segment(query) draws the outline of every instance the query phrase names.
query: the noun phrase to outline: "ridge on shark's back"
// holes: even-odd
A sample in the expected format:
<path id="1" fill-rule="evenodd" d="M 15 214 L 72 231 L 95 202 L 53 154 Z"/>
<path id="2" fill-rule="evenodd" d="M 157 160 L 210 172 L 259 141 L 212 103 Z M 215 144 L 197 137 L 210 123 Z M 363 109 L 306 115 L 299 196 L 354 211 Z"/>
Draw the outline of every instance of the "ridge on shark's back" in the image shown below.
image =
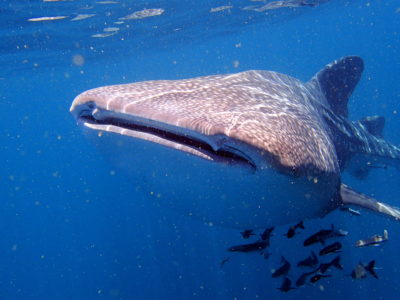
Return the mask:
<path id="1" fill-rule="evenodd" d="M 382 134 L 384 119 L 380 117 L 370 117 L 354 122 L 348 120 L 347 102 L 362 75 L 363 61 L 358 56 L 349 56 L 336 61 L 322 69 L 307 83 L 286 75 L 268 71 L 248 71 L 235 74 L 208 76 L 182 80 L 164 80 L 100 87 L 85 92 L 76 97 L 70 109 L 78 122 L 115 164 L 129 172 L 135 185 L 156 196 L 158 202 L 177 208 L 182 212 L 219 225 L 242 228 L 255 228 L 291 223 L 308 218 L 321 217 L 343 204 L 357 205 L 400 219 L 400 211 L 355 191 L 341 182 L 341 173 L 346 169 L 356 176 L 364 178 L 375 164 L 399 164 L 400 150 L 383 139 Z"/>

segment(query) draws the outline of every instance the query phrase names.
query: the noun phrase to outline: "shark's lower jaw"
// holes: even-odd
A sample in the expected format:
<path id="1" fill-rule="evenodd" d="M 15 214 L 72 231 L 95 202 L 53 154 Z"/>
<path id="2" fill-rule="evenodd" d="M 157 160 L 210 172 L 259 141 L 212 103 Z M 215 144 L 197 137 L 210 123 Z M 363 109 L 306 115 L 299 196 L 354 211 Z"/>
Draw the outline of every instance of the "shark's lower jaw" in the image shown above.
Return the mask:
<path id="1" fill-rule="evenodd" d="M 257 228 L 297 222 L 298 220 L 322 216 L 334 208 L 335 204 L 331 202 L 330 196 L 334 193 L 331 182 L 317 181 L 313 178 L 300 177 L 294 178 L 279 172 L 272 167 L 254 165 L 243 156 L 239 156 L 234 152 L 215 152 L 210 145 L 197 139 L 193 141 L 179 138 L 171 139 L 169 134 L 137 125 L 121 126 L 121 122 L 104 122 L 80 116 L 79 121 L 89 136 L 106 156 L 111 160 L 112 164 L 125 171 L 131 179 L 136 189 L 141 190 L 166 208 L 170 208 L 182 214 L 192 216 L 206 223 L 227 227 L 242 228 Z M 202 143 L 200 147 L 193 147 L 196 141 L 196 146 Z"/>
<path id="2" fill-rule="evenodd" d="M 110 132 L 135 138 L 142 139 L 194 155 L 218 163 L 234 165 L 239 165 L 256 171 L 257 167 L 255 162 L 243 151 L 228 143 L 224 143 L 227 139 L 221 135 L 212 137 L 199 134 L 185 129 L 172 126 L 151 120 L 148 120 L 121 113 L 117 113 L 94 108 L 92 109 L 82 109 L 78 117 L 78 123 L 88 128 L 105 132 Z"/>

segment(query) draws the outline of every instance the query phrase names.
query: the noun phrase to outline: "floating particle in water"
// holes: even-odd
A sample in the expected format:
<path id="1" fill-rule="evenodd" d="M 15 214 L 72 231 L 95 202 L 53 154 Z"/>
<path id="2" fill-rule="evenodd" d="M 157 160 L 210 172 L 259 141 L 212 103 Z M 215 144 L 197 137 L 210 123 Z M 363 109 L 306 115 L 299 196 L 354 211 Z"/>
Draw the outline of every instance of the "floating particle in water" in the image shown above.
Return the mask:
<path id="1" fill-rule="evenodd" d="M 32 22 L 49 21 L 64 19 L 68 17 L 69 16 L 51 16 L 47 17 L 41 17 L 31 18 L 26 21 L 28 21 Z"/>
<path id="2" fill-rule="evenodd" d="M 72 19 L 69 21 L 78 21 L 90 18 L 96 15 L 94 14 L 79 14 Z"/>
<path id="3" fill-rule="evenodd" d="M 85 61 L 83 56 L 79 54 L 76 54 L 78 55 L 74 55 L 72 58 L 72 61 L 74 65 L 78 66 L 82 66 L 83 65 Z"/>
<path id="4" fill-rule="evenodd" d="M 109 4 L 118 4 L 118 2 L 116 1 L 99 1 L 95 3 L 100 4 L 106 4 L 104 5 Z"/>
<path id="5" fill-rule="evenodd" d="M 152 9 L 146 9 L 139 11 L 135 11 L 135 12 L 124 17 L 119 18 L 119 20 L 124 20 L 141 19 L 149 17 L 158 16 L 164 13 L 165 10 L 161 8 L 154 8 Z"/>
<path id="6" fill-rule="evenodd" d="M 108 28 L 104 28 L 103 31 L 106 32 L 116 32 L 120 30 L 120 28 L 116 27 L 106 27 Z"/>
<path id="7" fill-rule="evenodd" d="M 108 33 L 106 32 L 104 33 L 102 33 L 91 35 L 91 37 L 98 38 L 103 38 L 111 36 L 117 33 L 115 32 Z"/>
<path id="8" fill-rule="evenodd" d="M 228 10 L 234 7 L 230 5 L 224 5 L 226 6 L 221 6 L 213 8 L 210 9 L 210 13 L 220 12 L 221 11 Z"/>
<path id="9" fill-rule="evenodd" d="M 256 9 L 260 8 L 259 7 L 254 5 L 249 5 L 251 6 L 246 6 L 241 8 L 242 10 L 247 11 L 253 10 L 256 11 Z"/>
<path id="10" fill-rule="evenodd" d="M 115 27 L 108 27 L 103 29 L 104 32 L 102 33 L 95 34 L 90 37 L 99 38 L 103 38 L 111 36 L 117 33 L 120 29 L 121 28 Z"/>

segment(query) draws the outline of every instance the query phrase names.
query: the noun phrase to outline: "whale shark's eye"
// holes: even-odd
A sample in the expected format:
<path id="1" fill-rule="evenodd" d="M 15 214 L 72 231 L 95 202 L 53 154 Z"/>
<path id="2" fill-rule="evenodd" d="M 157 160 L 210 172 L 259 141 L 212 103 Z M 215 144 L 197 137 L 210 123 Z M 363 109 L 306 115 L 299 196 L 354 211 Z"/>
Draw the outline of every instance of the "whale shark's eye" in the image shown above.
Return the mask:
<path id="1" fill-rule="evenodd" d="M 87 103 L 87 108 L 90 109 L 95 109 L 96 107 L 96 105 L 94 101 L 91 101 Z"/>

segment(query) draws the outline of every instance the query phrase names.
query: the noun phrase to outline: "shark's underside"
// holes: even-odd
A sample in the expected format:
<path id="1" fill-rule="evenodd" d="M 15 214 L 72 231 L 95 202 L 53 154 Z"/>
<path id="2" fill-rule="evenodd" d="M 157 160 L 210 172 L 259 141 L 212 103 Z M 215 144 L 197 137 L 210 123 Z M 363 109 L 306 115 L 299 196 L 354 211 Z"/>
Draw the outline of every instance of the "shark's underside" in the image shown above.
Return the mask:
<path id="1" fill-rule="evenodd" d="M 268 71 L 250 71 L 234 74 L 209 76 L 183 80 L 165 81 L 150 81 L 102 87 L 86 91 L 75 98 L 70 110 L 85 130 L 93 137 L 97 145 L 110 155 L 111 159 L 121 167 L 128 170 L 136 185 L 155 196 L 159 202 L 179 209 L 185 214 L 197 216 L 205 221 L 227 226 L 250 228 L 288 223 L 303 219 L 322 216 L 343 204 L 355 204 L 400 219 L 400 212 L 396 209 L 356 192 L 341 182 L 341 173 L 346 169 L 358 177 L 364 177 L 378 163 L 399 165 L 400 150 L 382 138 L 384 120 L 380 117 L 369 117 L 353 123 L 347 119 L 347 102 L 363 72 L 363 61 L 357 56 L 343 58 L 327 66 L 306 83 L 286 75 Z"/>

